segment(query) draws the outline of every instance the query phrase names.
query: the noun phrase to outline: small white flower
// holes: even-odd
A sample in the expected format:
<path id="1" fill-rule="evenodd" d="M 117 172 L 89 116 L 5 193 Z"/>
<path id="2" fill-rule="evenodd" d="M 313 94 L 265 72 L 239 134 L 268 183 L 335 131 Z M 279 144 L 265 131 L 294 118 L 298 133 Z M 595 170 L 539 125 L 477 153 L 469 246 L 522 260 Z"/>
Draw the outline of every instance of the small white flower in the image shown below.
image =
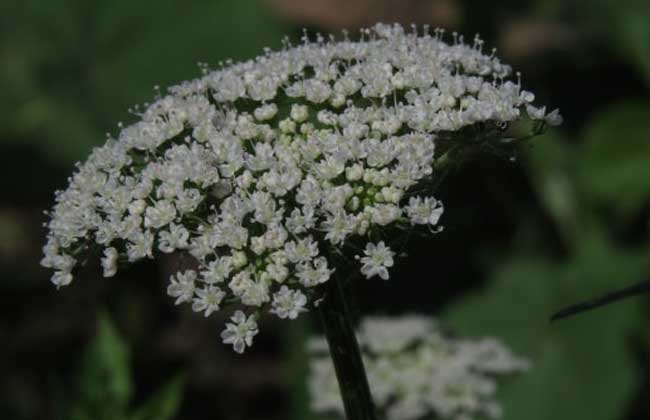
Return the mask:
<path id="1" fill-rule="evenodd" d="M 68 272 L 58 271 L 57 271 L 52 275 L 51 280 L 51 282 L 58 287 L 65 286 L 69 285 L 72 282 L 73 278 L 72 274 Z"/>
<path id="2" fill-rule="evenodd" d="M 394 262 L 393 258 L 395 254 L 387 245 L 381 240 L 378 244 L 368 243 L 364 251 L 365 256 L 360 258 L 360 262 L 362 263 L 361 272 L 367 279 L 377 275 L 385 281 L 389 278 L 388 268 L 393 266 Z"/>
<path id="3" fill-rule="evenodd" d="M 551 126 L 557 126 L 562 124 L 563 119 L 559 112 L 559 109 L 555 109 L 547 114 L 546 111 L 546 107 L 544 106 L 538 108 L 531 105 L 526 105 L 526 109 L 527 113 L 531 119 L 538 120 L 542 120 Z"/>
<path id="4" fill-rule="evenodd" d="M 246 281 L 239 296 L 243 304 L 249 306 L 260 307 L 270 301 L 269 284 L 263 277 L 257 278 L 259 279 Z"/>
<path id="5" fill-rule="evenodd" d="M 221 257 L 221 258 L 211 261 L 203 271 L 201 271 L 201 279 L 204 283 L 209 284 L 221 283 L 229 276 L 233 268 L 233 257 Z"/>
<path id="6" fill-rule="evenodd" d="M 333 155 L 329 155 L 322 161 L 318 163 L 315 170 L 317 175 L 319 179 L 324 180 L 329 180 L 335 178 L 345 170 L 345 163 L 343 159 L 339 157 Z"/>
<path id="7" fill-rule="evenodd" d="M 312 177 L 308 177 L 304 179 L 297 191 L 296 196 L 296 201 L 300 204 L 312 208 L 318 205 L 322 199 L 323 192 L 321 187 L 317 181 Z"/>
<path id="8" fill-rule="evenodd" d="M 296 266 L 297 271 L 296 274 L 302 285 L 306 287 L 313 287 L 328 281 L 334 270 L 328 269 L 327 260 L 321 256 L 312 261 L 312 263 L 303 263 Z"/>
<path id="9" fill-rule="evenodd" d="M 549 113 L 544 117 L 544 121 L 551 126 L 558 126 L 562 124 L 563 120 L 563 119 L 559 112 L 559 109 L 555 109 Z"/>
<path id="10" fill-rule="evenodd" d="M 226 324 L 226 329 L 221 332 L 221 337 L 224 344 L 232 344 L 235 352 L 242 354 L 246 347 L 252 346 L 254 336 L 258 334 L 258 328 L 255 320 L 255 316 L 251 315 L 247 318 L 245 313 L 238 309 L 230 319 L 234 322 Z"/>
<path id="11" fill-rule="evenodd" d="M 408 206 L 406 207 L 406 211 L 412 224 L 424 224 L 437 225 L 440 218 L 443 213 L 444 209 L 441 203 L 431 197 L 410 197 Z"/>
<path id="12" fill-rule="evenodd" d="M 191 269 L 184 272 L 179 272 L 170 277 L 170 283 L 167 289 L 167 294 L 172 297 L 176 298 L 175 305 L 185 302 L 191 302 L 195 291 L 195 281 L 197 277 L 197 273 Z"/>
<path id="13" fill-rule="evenodd" d="M 285 119 L 281 121 L 280 120 L 278 127 L 282 133 L 287 134 L 294 133 L 296 129 L 296 124 L 293 120 L 289 119 Z"/>
<path id="14" fill-rule="evenodd" d="M 287 278 L 289 274 L 289 270 L 285 265 L 278 263 L 273 263 L 266 266 L 266 274 L 273 280 L 279 283 L 284 282 Z"/>
<path id="15" fill-rule="evenodd" d="M 330 86 L 326 83 L 322 81 L 314 79 L 309 79 L 311 80 L 306 81 L 304 85 L 306 99 L 312 102 L 317 103 L 321 103 L 327 100 L 331 94 L 331 90 Z"/>
<path id="16" fill-rule="evenodd" d="M 286 230 L 279 224 L 273 224 L 268 228 L 263 237 L 264 245 L 266 249 L 275 249 L 283 247 L 288 238 L 288 234 Z"/>
<path id="17" fill-rule="evenodd" d="M 190 237 L 189 231 L 183 226 L 172 223 L 169 226 L 169 231 L 159 231 L 159 242 L 158 246 L 159 250 L 165 253 L 171 253 L 178 249 L 184 249 L 188 247 L 188 241 Z"/>
<path id="18" fill-rule="evenodd" d="M 196 312 L 204 312 L 205 317 L 207 317 L 214 312 L 218 311 L 220 308 L 220 304 L 226 294 L 218 287 L 209 285 L 203 288 L 196 289 L 195 291 L 196 297 L 193 298 L 192 303 L 192 309 Z"/>
<path id="19" fill-rule="evenodd" d="M 138 232 L 128 239 L 130 241 L 127 245 L 127 253 L 129 261 L 133 262 L 146 257 L 153 258 L 153 251 L 154 235 L 150 231 Z"/>
<path id="20" fill-rule="evenodd" d="M 330 241 L 332 244 L 337 245 L 341 243 L 354 231 L 355 225 L 355 219 L 341 210 L 333 214 L 328 215 L 321 225 L 322 229 L 326 232 L 325 239 Z"/>
<path id="21" fill-rule="evenodd" d="M 302 211 L 297 208 L 292 211 L 290 216 L 287 219 L 286 226 L 289 231 L 294 234 L 301 234 L 311 229 L 315 226 L 316 219 L 313 207 L 303 207 Z"/>
<path id="22" fill-rule="evenodd" d="M 526 107 L 526 111 L 530 118 L 536 120 L 540 120 L 544 119 L 546 108 L 545 106 L 539 108 L 531 105 L 527 105 Z"/>
<path id="23" fill-rule="evenodd" d="M 309 236 L 297 242 L 293 241 L 287 242 L 285 245 L 286 255 L 289 261 L 293 263 L 301 263 L 306 262 L 317 256 L 319 252 L 318 249 L 318 245 L 311 236 Z"/>
<path id="24" fill-rule="evenodd" d="M 306 296 L 298 290 L 290 290 L 287 286 L 283 285 L 279 291 L 274 294 L 270 313 L 276 314 L 280 319 L 296 319 L 300 313 L 306 311 L 305 306 L 307 302 Z"/>
<path id="25" fill-rule="evenodd" d="M 308 117 L 308 107 L 304 105 L 295 104 L 291 106 L 290 114 L 291 118 L 295 121 L 300 123 L 301 122 L 305 121 Z"/>
<path id="26" fill-rule="evenodd" d="M 264 121 L 272 119 L 276 115 L 278 111 L 277 105 L 270 103 L 272 104 L 267 104 L 255 109 L 254 114 L 255 118 L 260 121 Z"/>
<path id="27" fill-rule="evenodd" d="M 145 200 L 139 199 L 135 200 L 129 204 L 128 209 L 129 213 L 133 214 L 134 215 L 141 215 L 147 209 Z"/>
<path id="28" fill-rule="evenodd" d="M 355 181 L 359 180 L 363 178 L 364 170 L 363 166 L 360 164 L 354 164 L 353 166 L 347 167 L 345 171 L 346 175 L 346 179 L 349 181 Z"/>
<path id="29" fill-rule="evenodd" d="M 113 247 L 104 249 L 103 257 L 101 263 L 103 270 L 103 277 L 111 277 L 115 275 L 117 271 L 118 251 Z"/>
<path id="30" fill-rule="evenodd" d="M 251 238 L 250 245 L 251 249 L 255 254 L 259 255 L 263 254 L 266 250 L 267 249 L 266 245 L 265 238 L 264 236 L 258 236 L 260 237 L 255 237 Z"/>
<path id="31" fill-rule="evenodd" d="M 529 103 L 533 102 L 535 98 L 535 95 L 531 92 L 523 90 L 520 93 L 520 97 L 522 101 Z"/>
<path id="32" fill-rule="evenodd" d="M 144 220 L 145 227 L 159 228 L 172 222 L 176 216 L 176 208 L 172 203 L 166 200 L 160 200 L 152 207 L 147 207 Z"/>
<path id="33" fill-rule="evenodd" d="M 238 251 L 232 254 L 232 262 L 234 267 L 237 268 L 241 268 L 245 266 L 248 262 L 248 259 L 245 253 L 241 251 Z"/>
<path id="34" fill-rule="evenodd" d="M 252 282 L 250 269 L 247 268 L 238 272 L 233 276 L 228 284 L 228 286 L 234 295 L 240 297 L 249 289 Z"/>
<path id="35" fill-rule="evenodd" d="M 371 211 L 371 222 L 381 226 L 385 226 L 393 222 L 401 216 L 402 210 L 398 206 L 391 204 L 381 204 L 375 206 Z"/>
<path id="36" fill-rule="evenodd" d="M 386 202 L 397 204 L 399 203 L 404 193 L 401 189 L 393 187 L 385 187 L 381 189 L 381 194 Z"/>

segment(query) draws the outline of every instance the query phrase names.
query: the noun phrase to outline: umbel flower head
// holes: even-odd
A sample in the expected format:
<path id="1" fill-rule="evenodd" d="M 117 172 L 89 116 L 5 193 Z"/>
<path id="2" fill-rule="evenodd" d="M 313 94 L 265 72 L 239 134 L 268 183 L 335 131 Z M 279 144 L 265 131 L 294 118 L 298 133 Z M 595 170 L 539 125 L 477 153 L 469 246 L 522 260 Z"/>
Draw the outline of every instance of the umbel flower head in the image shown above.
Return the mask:
<path id="1" fill-rule="evenodd" d="M 528 362 L 513 355 L 505 346 L 495 339 L 472 340 L 447 337 L 441 332 L 434 319 L 424 316 L 410 315 L 396 318 L 380 317 L 368 317 L 361 322 L 358 337 L 368 375 L 369 384 L 377 407 L 387 420 L 415 420 L 427 418 L 458 420 L 469 420 L 477 418 L 498 418 L 502 410 L 495 398 L 498 376 L 511 375 L 528 369 Z M 344 416 L 344 409 L 331 359 L 327 352 L 327 345 L 324 339 L 318 338 L 310 342 L 312 356 L 309 383 L 312 409 L 317 412 L 333 412 Z"/>
<path id="2" fill-rule="evenodd" d="M 162 254 L 183 253 L 195 261 L 171 277 L 167 291 L 177 304 L 190 303 L 195 311 L 209 315 L 233 304 L 237 312 L 221 336 L 241 353 L 258 331 L 255 320 L 259 311 L 268 311 L 282 318 L 294 319 L 319 298 L 318 287 L 333 275 L 335 255 L 356 254 L 361 274 L 388 279 L 395 252 L 390 249 L 390 232 L 420 227 L 435 232 L 444 207 L 432 195 L 432 187 L 448 167 L 473 151 L 509 149 L 520 138 L 507 137 L 504 127 L 527 116 L 534 120 L 532 135 L 541 133 L 546 124 L 560 123 L 559 113 L 530 105 L 535 96 L 508 78 L 512 70 L 492 54 L 484 54 L 480 38 L 468 45 L 456 36 L 450 45 L 443 41 L 442 31 L 407 32 L 399 25 L 378 25 L 362 32 L 360 41 L 319 39 L 265 54 L 255 60 L 227 65 L 213 72 L 204 67 L 203 77 L 174 86 L 139 113 L 140 121 L 123 128 L 79 165 L 66 190 L 57 192 L 42 264 L 55 270 L 51 281 L 60 288 L 72 282 L 74 269 L 91 255 L 99 255 L 106 278 L 115 275 L 122 266 Z"/>

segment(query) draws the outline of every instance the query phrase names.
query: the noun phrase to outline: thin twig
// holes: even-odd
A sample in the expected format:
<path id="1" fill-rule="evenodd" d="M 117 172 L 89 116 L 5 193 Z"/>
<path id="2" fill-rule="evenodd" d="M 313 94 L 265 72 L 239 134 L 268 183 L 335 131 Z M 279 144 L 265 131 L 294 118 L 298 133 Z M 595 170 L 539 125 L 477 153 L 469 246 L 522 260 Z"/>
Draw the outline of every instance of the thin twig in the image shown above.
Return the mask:
<path id="1" fill-rule="evenodd" d="M 557 312 L 551 316 L 550 321 L 552 322 L 591 310 L 600 307 L 634 296 L 650 292 L 650 280 L 649 280 L 615 291 L 611 292 L 597 298 L 572 305 L 565 308 Z"/>

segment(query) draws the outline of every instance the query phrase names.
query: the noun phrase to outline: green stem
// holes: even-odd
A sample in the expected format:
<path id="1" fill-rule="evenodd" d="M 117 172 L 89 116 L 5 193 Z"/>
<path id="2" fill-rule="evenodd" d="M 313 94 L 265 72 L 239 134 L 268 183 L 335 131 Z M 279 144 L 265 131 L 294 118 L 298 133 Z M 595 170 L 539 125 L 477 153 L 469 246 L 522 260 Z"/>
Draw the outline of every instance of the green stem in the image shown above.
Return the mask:
<path id="1" fill-rule="evenodd" d="M 325 285 L 325 300 L 317 307 L 328 343 L 345 409 L 347 420 L 376 420 L 376 415 L 363 362 L 353 326 L 346 296 L 337 276 L 332 276 Z"/>

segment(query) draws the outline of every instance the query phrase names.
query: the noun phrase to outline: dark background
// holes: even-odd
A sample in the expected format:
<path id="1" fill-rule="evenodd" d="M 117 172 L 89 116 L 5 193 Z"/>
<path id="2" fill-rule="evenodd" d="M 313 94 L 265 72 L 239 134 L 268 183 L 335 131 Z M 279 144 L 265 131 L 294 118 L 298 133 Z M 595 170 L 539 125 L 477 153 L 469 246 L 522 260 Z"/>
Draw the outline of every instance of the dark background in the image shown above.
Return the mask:
<path id="1" fill-rule="evenodd" d="M 304 26 L 310 34 L 357 28 L 377 21 L 428 24 L 458 31 L 470 39 L 478 31 L 506 62 L 522 72 L 524 85 L 537 94 L 538 102 L 561 108 L 566 123 L 520 149 L 514 161 L 489 157 L 470 163 L 447 180 L 438 195 L 445 202 L 444 231 L 435 237 L 411 242 L 408 259 L 399 261 L 389 283 L 374 279 L 359 283 L 358 313 L 393 314 L 412 312 L 435 314 L 449 330 L 472 337 L 496 336 L 533 362 L 533 370 L 500 389 L 506 420 L 605 420 L 650 418 L 650 298 L 642 296 L 552 325 L 547 322 L 552 312 L 568 304 L 650 278 L 650 3 L 630 0 L 539 0 L 488 2 L 473 0 L 245 0 L 239 1 L 25 0 L 0 3 L 0 381 L 0 419 L 310 419 L 305 385 L 306 359 L 303 341 L 319 329 L 310 313 L 293 323 L 264 318 L 254 348 L 241 357 L 219 342 L 218 331 L 224 320 L 217 315 L 206 319 L 185 307 L 175 308 L 164 287 L 175 261 L 143 262 L 113 279 L 103 279 L 97 267 L 88 267 L 72 286 L 58 291 L 48 282 L 49 273 L 39 266 L 46 217 L 41 213 L 53 203 L 53 191 L 65 187 L 75 161 L 81 160 L 121 122 L 134 121 L 127 108 L 153 98 L 153 85 L 164 87 L 199 75 L 197 61 L 216 66 L 220 60 L 252 58 L 266 46 L 278 48 L 284 35 L 297 41 Z"/>

